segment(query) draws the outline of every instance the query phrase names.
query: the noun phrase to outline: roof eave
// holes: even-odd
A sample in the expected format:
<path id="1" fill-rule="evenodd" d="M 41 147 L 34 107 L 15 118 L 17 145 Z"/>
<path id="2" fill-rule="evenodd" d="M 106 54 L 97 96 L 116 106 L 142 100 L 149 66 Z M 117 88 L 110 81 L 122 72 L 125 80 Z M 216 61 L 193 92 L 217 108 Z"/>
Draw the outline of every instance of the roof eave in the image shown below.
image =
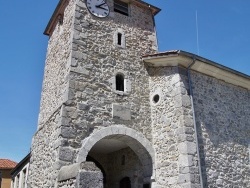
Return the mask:
<path id="1" fill-rule="evenodd" d="M 145 2 L 141 0 L 132 0 L 136 3 L 139 3 L 144 6 L 149 8 L 154 16 L 158 14 L 161 10 L 161 9 L 155 6 Z"/>
<path id="2" fill-rule="evenodd" d="M 64 11 L 69 1 L 70 0 L 60 0 L 55 10 L 52 15 L 52 16 L 49 21 L 43 34 L 46 35 L 50 36 L 54 29 L 56 24 L 57 24 L 58 20 L 58 18 L 61 14 L 63 16 Z"/>
<path id="3" fill-rule="evenodd" d="M 157 67 L 166 66 L 181 66 L 187 68 L 194 59 L 196 63 L 190 68 L 193 70 L 224 81 L 230 83 L 234 85 L 237 85 L 247 89 L 250 90 L 250 76 L 224 66 L 194 54 L 179 50 L 174 50 L 176 51 L 172 51 L 161 53 L 150 55 L 143 56 L 142 59 L 144 62 L 148 63 L 149 66 Z"/>
<path id="4" fill-rule="evenodd" d="M 17 164 L 15 168 L 12 169 L 11 174 L 13 176 L 14 176 L 16 171 L 21 168 L 26 164 L 29 162 L 31 155 L 31 153 L 28 154 Z"/>
<path id="5" fill-rule="evenodd" d="M 215 62 L 200 56 L 184 51 L 179 50 L 181 51 L 178 52 L 182 55 L 184 55 L 191 58 L 195 58 L 195 59 L 203 62 L 212 66 L 214 66 L 221 69 L 225 70 L 232 73 L 250 80 L 250 76 L 243 73 L 230 68 Z"/>
<path id="6" fill-rule="evenodd" d="M 12 168 L 8 167 L 10 168 L 0 168 L 0 170 L 10 170 L 14 169 L 14 167 Z"/>

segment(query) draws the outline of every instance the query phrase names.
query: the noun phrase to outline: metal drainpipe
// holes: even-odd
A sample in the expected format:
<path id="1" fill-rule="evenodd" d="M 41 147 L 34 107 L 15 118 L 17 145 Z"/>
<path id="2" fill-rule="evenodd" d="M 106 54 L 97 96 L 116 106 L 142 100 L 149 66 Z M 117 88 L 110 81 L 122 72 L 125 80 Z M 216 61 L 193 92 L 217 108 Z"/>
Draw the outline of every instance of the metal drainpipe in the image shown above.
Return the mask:
<path id="1" fill-rule="evenodd" d="M 201 166 L 200 153 L 198 139 L 198 134 L 197 130 L 196 119 L 194 107 L 193 96 L 192 84 L 190 72 L 191 67 L 194 65 L 196 60 L 194 56 L 193 59 L 192 63 L 188 66 L 187 70 L 188 74 L 189 88 L 191 100 L 192 111 L 193 117 L 194 126 L 195 134 L 196 144 L 197 150 L 198 162 L 200 175 L 200 179 L 201 187 L 204 188 L 203 181 L 202 171 Z"/>

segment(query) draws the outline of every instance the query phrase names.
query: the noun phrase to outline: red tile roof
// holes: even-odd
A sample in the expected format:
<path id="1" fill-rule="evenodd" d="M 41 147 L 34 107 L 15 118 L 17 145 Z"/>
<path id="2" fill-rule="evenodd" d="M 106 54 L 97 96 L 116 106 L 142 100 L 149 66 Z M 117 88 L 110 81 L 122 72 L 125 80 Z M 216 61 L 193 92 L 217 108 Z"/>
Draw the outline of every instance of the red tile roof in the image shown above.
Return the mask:
<path id="1" fill-rule="evenodd" d="M 13 169 L 17 164 L 17 163 L 8 159 L 0 159 L 0 169 Z"/>

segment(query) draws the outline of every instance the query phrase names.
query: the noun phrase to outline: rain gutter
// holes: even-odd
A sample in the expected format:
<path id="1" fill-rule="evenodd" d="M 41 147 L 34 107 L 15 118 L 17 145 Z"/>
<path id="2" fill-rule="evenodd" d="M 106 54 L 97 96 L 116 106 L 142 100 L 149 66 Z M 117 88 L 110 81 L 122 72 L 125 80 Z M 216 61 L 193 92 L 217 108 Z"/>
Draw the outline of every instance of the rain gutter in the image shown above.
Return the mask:
<path id="1" fill-rule="evenodd" d="M 195 111 L 194 107 L 193 96 L 192 83 L 190 70 L 193 65 L 195 64 L 196 60 L 195 56 L 191 57 L 193 58 L 192 64 L 191 62 L 189 66 L 188 64 L 187 70 L 188 76 L 189 87 L 191 102 L 193 118 L 194 128 L 195 132 L 196 146 L 197 150 L 198 164 L 199 168 L 200 180 L 201 188 L 204 188 L 202 172 L 201 165 L 201 161 L 199 145 L 198 138 L 198 134 L 196 120 Z"/>

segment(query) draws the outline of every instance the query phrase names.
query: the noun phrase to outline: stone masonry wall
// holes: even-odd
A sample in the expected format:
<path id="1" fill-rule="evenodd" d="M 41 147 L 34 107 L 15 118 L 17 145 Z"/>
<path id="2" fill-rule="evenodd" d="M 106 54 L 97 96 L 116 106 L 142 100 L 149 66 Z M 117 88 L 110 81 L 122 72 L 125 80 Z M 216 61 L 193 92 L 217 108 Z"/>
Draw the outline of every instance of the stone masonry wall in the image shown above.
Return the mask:
<path id="1" fill-rule="evenodd" d="M 174 188 L 179 187 L 199 187 L 199 174 L 197 160 L 196 142 L 195 138 L 193 120 L 189 92 L 189 88 L 186 70 L 178 67 L 161 67 L 157 68 L 149 68 L 150 82 L 150 91 L 151 113 L 153 132 L 153 143 L 156 154 L 156 184 L 160 187 L 165 188 L 170 187 Z M 156 96 L 156 95 L 160 96 L 158 102 Z"/>
<path id="2" fill-rule="evenodd" d="M 102 19 L 91 16 L 87 10 L 83 1 L 79 1 L 76 6 L 74 25 L 74 32 L 70 73 L 69 80 L 69 93 L 67 102 L 65 102 L 64 120 L 62 125 L 62 129 L 65 134 L 62 134 L 63 139 L 70 144 L 66 147 L 61 149 L 69 151 L 74 160 L 64 160 L 75 162 L 76 158 L 76 154 L 81 146 L 81 142 L 95 130 L 115 124 L 122 124 L 134 129 L 142 133 L 150 140 L 152 139 L 151 130 L 150 107 L 148 99 L 149 95 L 148 79 L 147 72 L 143 63 L 140 58 L 142 54 L 153 53 L 157 48 L 154 26 L 152 16 L 150 12 L 131 4 L 131 16 L 128 17 L 114 12 L 111 10 L 110 17 Z M 112 90 L 114 77 L 117 72 L 122 73 L 131 85 L 131 91 L 118 94 Z M 130 116 L 126 119 L 113 117 L 112 112 L 113 111 L 112 104 L 116 104 L 125 108 Z M 118 29 L 122 30 L 125 35 L 125 48 L 114 45 L 114 36 Z M 112 1 L 108 1 L 112 8 Z"/>
<path id="3" fill-rule="evenodd" d="M 58 166 L 56 163 L 58 156 L 59 138 L 60 130 L 61 108 L 59 108 L 50 118 L 43 127 L 43 128 L 34 135 L 32 144 L 31 153 L 31 157 L 29 169 L 29 173 L 27 185 L 29 188 L 44 187 L 42 188 L 51 187 L 55 187 L 56 183 L 57 176 L 56 171 L 58 170 Z"/>
<path id="4" fill-rule="evenodd" d="M 67 86 L 70 62 L 72 30 L 73 16 L 75 4 L 75 0 L 71 0 L 66 8 L 62 26 L 58 22 L 54 31 L 50 37 L 49 41 L 45 67 L 42 93 L 38 126 L 38 131 L 34 136 L 32 141 L 30 169 L 29 168 L 28 186 L 29 188 L 42 187 L 56 187 L 57 180 L 57 172 L 61 166 L 69 163 L 59 161 L 62 154 L 63 156 L 65 151 L 59 151 L 59 146 L 65 144 L 61 142 L 60 134 L 62 134 L 60 126 L 62 119 L 62 104 L 68 92 Z"/>
<path id="5" fill-rule="evenodd" d="M 250 173 L 249 147 L 250 141 L 250 91 L 246 89 L 232 85 L 208 76 L 196 72 L 192 72 L 192 78 L 194 94 L 194 102 L 199 139 L 199 146 L 201 149 L 203 168 L 203 175 L 205 186 L 209 188 L 216 187 L 220 188 L 239 187 L 250 187 L 249 177 Z"/>
<path id="6" fill-rule="evenodd" d="M 40 103 L 39 124 L 38 126 L 41 127 L 47 121 L 49 117 L 63 102 L 65 93 L 67 93 L 66 89 L 68 80 L 67 78 L 69 71 L 71 54 L 72 42 L 72 28 L 73 20 L 74 6 L 75 0 L 70 0 L 68 5 L 65 11 L 63 20 L 63 24 L 57 24 L 52 34 L 49 39 L 47 51 L 46 62 L 45 66 L 43 83 L 41 99 Z"/>

